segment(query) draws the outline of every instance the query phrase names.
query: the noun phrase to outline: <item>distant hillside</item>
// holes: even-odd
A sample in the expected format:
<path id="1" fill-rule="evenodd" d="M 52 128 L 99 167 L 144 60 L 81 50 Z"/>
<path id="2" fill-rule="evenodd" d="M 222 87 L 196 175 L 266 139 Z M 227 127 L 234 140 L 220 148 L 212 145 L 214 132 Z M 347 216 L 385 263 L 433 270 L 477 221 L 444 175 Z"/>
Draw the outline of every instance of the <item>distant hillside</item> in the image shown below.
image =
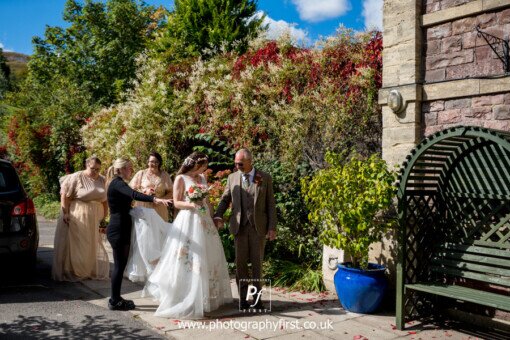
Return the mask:
<path id="1" fill-rule="evenodd" d="M 9 52 L 3 51 L 3 53 L 6 58 L 8 62 L 13 62 L 28 63 L 30 56 L 21 53 L 13 52 Z"/>
<path id="2" fill-rule="evenodd" d="M 30 56 L 21 53 L 13 52 L 9 52 L 3 51 L 3 54 L 7 60 L 7 64 L 11 70 L 11 78 L 14 82 L 18 82 L 27 76 L 28 69 L 27 64 L 30 58 Z"/>

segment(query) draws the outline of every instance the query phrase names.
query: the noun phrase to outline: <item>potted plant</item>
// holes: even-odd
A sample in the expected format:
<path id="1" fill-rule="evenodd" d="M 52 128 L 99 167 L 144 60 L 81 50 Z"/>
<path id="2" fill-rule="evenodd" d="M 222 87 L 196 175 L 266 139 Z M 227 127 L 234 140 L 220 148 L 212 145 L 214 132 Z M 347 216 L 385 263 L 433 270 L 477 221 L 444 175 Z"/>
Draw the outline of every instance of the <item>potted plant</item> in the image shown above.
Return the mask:
<path id="1" fill-rule="evenodd" d="M 328 152 L 325 157 L 329 167 L 316 172 L 311 179 L 304 179 L 302 185 L 304 198 L 309 210 L 309 220 L 321 227 L 320 241 L 325 245 L 343 250 L 351 258 L 350 262 L 340 263 L 334 278 L 335 287 L 342 306 L 347 310 L 360 313 L 370 313 L 377 309 L 383 297 L 387 284 L 384 266 L 368 262 L 369 246 L 373 243 L 381 240 L 386 232 L 394 225 L 395 219 L 388 216 L 393 207 L 395 173 L 388 170 L 385 162 L 377 155 L 365 158 L 355 154 L 347 159 L 343 155 Z"/>

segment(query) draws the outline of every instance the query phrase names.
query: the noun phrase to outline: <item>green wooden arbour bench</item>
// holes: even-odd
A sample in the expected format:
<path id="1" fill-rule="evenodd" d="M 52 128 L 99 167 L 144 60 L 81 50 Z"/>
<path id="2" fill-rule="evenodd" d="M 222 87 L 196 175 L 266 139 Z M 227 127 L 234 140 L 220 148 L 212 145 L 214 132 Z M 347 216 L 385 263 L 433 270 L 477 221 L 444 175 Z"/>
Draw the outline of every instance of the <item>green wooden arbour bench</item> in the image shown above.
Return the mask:
<path id="1" fill-rule="evenodd" d="M 442 307 L 454 305 L 458 300 L 510 312 L 510 133 L 476 127 L 454 127 L 434 134 L 426 138 L 410 152 L 400 172 L 398 188 L 399 233 L 398 238 L 396 323 L 398 329 L 403 329 L 406 322 L 429 316 L 440 315 Z"/>

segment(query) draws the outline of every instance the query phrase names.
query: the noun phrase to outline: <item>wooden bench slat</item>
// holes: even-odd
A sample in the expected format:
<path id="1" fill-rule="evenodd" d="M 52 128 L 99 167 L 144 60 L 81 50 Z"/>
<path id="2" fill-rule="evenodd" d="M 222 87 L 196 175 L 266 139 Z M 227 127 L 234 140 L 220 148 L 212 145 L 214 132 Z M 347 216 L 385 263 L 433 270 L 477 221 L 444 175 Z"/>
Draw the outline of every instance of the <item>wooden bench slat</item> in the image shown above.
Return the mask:
<path id="1" fill-rule="evenodd" d="M 472 245 L 457 244 L 447 243 L 440 248 L 445 249 L 451 249 L 460 250 L 471 253 L 484 254 L 510 259 L 510 251 L 506 250 L 499 249 Z"/>
<path id="2" fill-rule="evenodd" d="M 506 248 L 510 250 L 510 244 L 507 242 L 500 243 L 496 243 L 492 241 L 484 241 L 478 240 L 473 242 L 477 245 L 484 246 L 496 246 L 499 248 Z"/>
<path id="3" fill-rule="evenodd" d="M 494 266 L 510 267 L 510 259 L 504 259 L 496 257 L 492 257 L 485 254 L 480 254 L 480 255 L 461 252 L 453 251 L 443 251 L 436 253 L 439 257 L 438 260 L 440 263 L 441 258 L 457 260 L 458 261 L 462 260 L 474 262 L 482 264 L 486 264 Z"/>
<path id="4" fill-rule="evenodd" d="M 475 303 L 508 311 L 510 311 L 510 297 L 499 294 L 487 292 L 461 286 L 447 285 L 435 283 L 422 283 L 418 284 L 407 284 L 404 288 L 424 292 L 456 299 Z"/>
<path id="5" fill-rule="evenodd" d="M 510 281 L 510 269 L 507 269 L 489 266 L 481 264 L 472 263 L 446 259 L 440 259 L 436 258 L 432 260 L 434 264 L 458 269 L 466 271 L 470 271 L 497 275 L 509 277 Z"/>
<path id="6" fill-rule="evenodd" d="M 510 278 L 506 277 L 495 276 L 491 276 L 478 273 L 461 270 L 447 267 L 430 267 L 433 272 L 446 274 L 453 275 L 459 277 L 473 279 L 479 281 L 490 283 L 503 286 L 510 287 Z"/>

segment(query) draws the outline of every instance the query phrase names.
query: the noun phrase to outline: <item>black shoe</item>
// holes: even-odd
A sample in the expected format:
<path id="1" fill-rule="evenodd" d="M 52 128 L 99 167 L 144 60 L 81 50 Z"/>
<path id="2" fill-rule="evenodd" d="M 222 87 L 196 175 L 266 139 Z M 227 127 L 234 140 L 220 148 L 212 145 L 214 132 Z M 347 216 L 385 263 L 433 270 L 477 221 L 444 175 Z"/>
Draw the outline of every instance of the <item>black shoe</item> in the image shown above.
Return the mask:
<path id="1" fill-rule="evenodd" d="M 259 310 L 265 310 L 265 307 L 261 300 L 259 300 L 255 305 L 253 308 Z"/>
<path id="2" fill-rule="evenodd" d="M 129 311 L 130 310 L 134 309 L 136 308 L 136 304 L 135 306 L 134 301 L 130 300 L 126 300 L 122 298 L 121 299 L 126 305 Z"/>
<path id="3" fill-rule="evenodd" d="M 108 308 L 111 310 L 117 310 L 126 311 L 134 309 L 136 307 L 133 301 L 127 300 L 122 299 L 116 302 L 115 302 L 111 299 L 109 299 L 108 304 Z"/>
<path id="4" fill-rule="evenodd" d="M 250 303 L 248 303 L 248 301 L 243 300 L 240 302 L 240 306 L 239 306 L 241 310 L 245 310 L 250 309 Z"/>

